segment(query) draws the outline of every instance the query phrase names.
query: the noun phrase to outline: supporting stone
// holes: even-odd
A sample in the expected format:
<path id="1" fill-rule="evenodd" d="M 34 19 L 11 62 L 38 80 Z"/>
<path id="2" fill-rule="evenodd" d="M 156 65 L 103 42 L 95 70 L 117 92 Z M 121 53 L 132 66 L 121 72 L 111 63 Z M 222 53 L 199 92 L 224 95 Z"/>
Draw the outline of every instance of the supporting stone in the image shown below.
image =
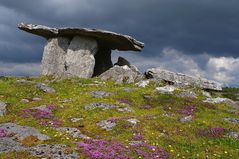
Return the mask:
<path id="1" fill-rule="evenodd" d="M 46 45 L 45 45 L 43 54 L 42 63 L 41 70 L 42 68 L 42 75 L 51 75 L 62 76 L 64 73 L 65 67 L 64 65 L 66 52 L 70 42 L 71 41 L 67 38 L 61 37 L 57 37 L 48 40 Z"/>
<path id="2" fill-rule="evenodd" d="M 101 74 L 106 71 L 112 67 L 113 67 L 113 65 L 111 59 L 111 50 L 103 47 L 100 47 L 98 51 L 95 56 L 95 65 L 94 72 L 93 76 L 97 76 Z"/>
<path id="3" fill-rule="evenodd" d="M 87 78 L 91 78 L 93 76 L 95 64 L 95 60 L 94 56 L 97 52 L 98 50 L 98 46 L 97 41 L 91 38 L 77 36 L 73 38 L 70 44 L 65 57 L 65 72 L 66 76 L 75 77 Z"/>
<path id="4" fill-rule="evenodd" d="M 60 77 L 63 76 L 72 77 L 91 78 L 93 74 L 94 70 L 95 62 L 94 56 L 98 50 L 98 46 L 97 41 L 91 38 L 76 36 L 71 40 L 67 38 L 60 37 L 49 39 L 44 49 L 43 57 L 42 62 L 42 75 L 52 75 Z"/>

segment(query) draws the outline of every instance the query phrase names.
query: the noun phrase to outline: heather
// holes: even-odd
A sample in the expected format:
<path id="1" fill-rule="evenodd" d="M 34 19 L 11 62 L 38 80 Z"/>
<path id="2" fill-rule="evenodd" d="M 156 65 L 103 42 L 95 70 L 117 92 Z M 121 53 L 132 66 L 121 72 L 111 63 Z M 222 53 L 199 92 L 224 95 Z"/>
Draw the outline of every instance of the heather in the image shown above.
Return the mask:
<path id="1" fill-rule="evenodd" d="M 171 94 L 165 94 L 155 91 L 156 83 L 152 83 L 144 88 L 138 87 L 133 84 L 128 84 L 118 85 L 111 81 L 104 82 L 96 78 L 90 79 L 70 79 L 60 80 L 47 77 L 35 78 L 0 77 L 0 101 L 4 102 L 8 105 L 7 112 L 5 116 L 0 117 L 0 124 L 10 122 L 25 126 L 33 127 L 43 134 L 47 135 L 52 139 L 41 141 L 37 140 L 33 136 L 18 141 L 27 146 L 42 144 L 63 144 L 67 146 L 66 153 L 76 152 L 80 158 L 111 158 L 126 159 L 143 158 L 148 159 L 159 158 L 164 159 L 169 158 L 226 158 L 230 159 L 237 158 L 239 153 L 239 142 L 238 138 L 230 137 L 230 134 L 234 135 L 239 132 L 239 127 L 236 119 L 233 124 L 223 119 L 228 118 L 238 118 L 239 112 L 232 107 L 227 103 L 219 103 L 215 104 L 203 102 L 206 98 L 202 94 L 200 89 L 196 88 L 192 89 L 197 95 L 197 98 L 182 97 L 178 96 L 181 90 L 178 90 Z M 29 80 L 29 81 L 45 83 L 56 90 L 54 93 L 47 93 L 40 90 L 33 84 L 16 84 L 19 79 Z M 1 153 L 0 158 L 14 158 L 14 156 L 20 158 L 36 158 L 26 152 L 17 152 Z M 63 127 L 77 128 L 85 137 L 81 136 L 74 131 L 70 133 L 63 132 L 58 129 Z M 110 95 L 99 98 L 88 92 L 99 91 L 110 92 Z M 6 130 L 0 128 L 0 140 L 12 135 Z M 93 103 L 102 103 L 93 109 L 86 109 L 84 107 Z M 190 116 L 192 117 L 189 121 L 183 122 L 179 119 Z M 108 125 L 114 123 L 114 127 L 108 129 L 101 128 Z M 227 96 L 227 91 L 221 93 L 223 97 Z M 212 92 L 214 98 L 219 92 Z M 96 124 L 105 121 L 103 126 Z M 128 111 L 122 108 L 129 108 L 133 111 Z M 29 99 L 26 103 L 21 99 Z M 37 98 L 42 100 L 31 100 Z M 97 82 L 97 86 L 93 85 Z M 160 86 L 164 86 L 163 82 Z M 232 96 L 234 100 L 236 96 Z"/>

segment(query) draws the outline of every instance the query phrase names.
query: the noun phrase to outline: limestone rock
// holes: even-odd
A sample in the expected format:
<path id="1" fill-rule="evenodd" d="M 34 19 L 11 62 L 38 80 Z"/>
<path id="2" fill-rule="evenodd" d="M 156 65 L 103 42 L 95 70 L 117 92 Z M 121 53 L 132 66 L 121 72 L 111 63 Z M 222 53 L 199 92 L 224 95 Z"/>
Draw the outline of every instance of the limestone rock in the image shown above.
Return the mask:
<path id="1" fill-rule="evenodd" d="M 69 45 L 70 41 L 68 38 L 61 37 L 57 37 L 48 40 L 46 45 L 45 45 L 43 54 L 42 63 L 42 75 L 54 75 L 59 76 L 64 75 L 65 67 L 65 57 L 67 49 Z"/>
<path id="2" fill-rule="evenodd" d="M 90 110 L 98 108 L 105 110 L 110 109 L 116 108 L 117 106 L 113 104 L 101 103 L 92 103 L 90 104 L 85 106 L 86 111 L 87 110 Z"/>
<path id="3" fill-rule="evenodd" d="M 239 140 L 239 133 L 237 132 L 229 132 L 228 135 L 229 137 Z"/>
<path id="4" fill-rule="evenodd" d="M 118 60 L 114 65 L 122 66 L 126 65 L 130 67 L 131 66 L 130 62 L 126 60 L 126 59 L 122 57 L 118 57 Z"/>
<path id="5" fill-rule="evenodd" d="M 139 122 L 141 122 L 137 119 L 131 118 L 133 119 L 129 119 L 127 120 L 130 124 L 135 125 Z"/>
<path id="6" fill-rule="evenodd" d="M 27 137 L 31 136 L 35 136 L 39 139 L 37 140 L 47 140 L 51 138 L 46 135 L 42 134 L 37 130 L 34 128 L 26 126 L 21 126 L 14 123 L 2 123 L 4 124 L 0 124 L 0 128 L 3 129 L 5 129 L 8 133 L 12 133 L 16 135 L 13 136 L 20 140 L 22 140 Z"/>
<path id="7" fill-rule="evenodd" d="M 0 101 L 0 116 L 2 116 L 6 114 L 6 110 L 7 104 L 3 102 Z"/>
<path id="8" fill-rule="evenodd" d="M 0 153 L 14 151 L 23 151 L 27 149 L 26 147 L 25 147 L 21 144 L 13 140 L 13 138 L 8 137 L 4 137 L 2 138 L 1 136 L 0 141 Z"/>
<path id="9" fill-rule="evenodd" d="M 130 68 L 126 65 L 122 66 L 118 66 L 116 65 L 110 69 L 99 76 L 102 80 L 107 80 L 111 79 L 115 81 L 116 81 L 117 84 L 127 83 L 131 83 L 139 81 L 143 78 L 141 74 L 135 70 Z"/>
<path id="10" fill-rule="evenodd" d="M 186 91 L 182 91 L 181 94 L 180 92 L 178 96 L 182 98 L 197 98 L 197 95 L 194 91 L 190 90 L 184 90 Z"/>
<path id="11" fill-rule="evenodd" d="M 55 91 L 55 89 L 51 87 L 50 87 L 47 85 L 43 83 L 39 83 L 36 85 L 36 89 L 37 87 L 38 89 L 44 91 L 42 92 L 50 93 L 54 93 Z"/>
<path id="12" fill-rule="evenodd" d="M 130 113 L 135 111 L 131 108 L 129 107 L 123 107 L 125 108 L 120 108 L 116 109 L 120 112 L 124 112 L 122 113 L 126 112 L 129 112 Z"/>
<path id="13" fill-rule="evenodd" d="M 169 85 L 167 85 L 163 87 L 156 87 L 156 90 L 160 92 L 161 93 L 166 93 L 170 94 L 174 92 L 176 89 L 176 87 Z"/>
<path id="14" fill-rule="evenodd" d="M 139 81 L 137 84 L 136 82 L 136 86 L 144 88 L 148 85 L 149 85 L 150 81 L 151 80 L 143 80 Z"/>
<path id="15" fill-rule="evenodd" d="M 216 98 L 208 98 L 202 102 L 204 102 L 216 104 L 220 103 L 225 102 L 230 99 L 218 97 Z"/>
<path id="16" fill-rule="evenodd" d="M 109 96 L 113 94 L 113 93 L 99 90 L 95 90 L 97 91 L 91 91 L 90 94 L 95 98 L 101 98 Z"/>
<path id="17" fill-rule="evenodd" d="M 32 155 L 39 158 L 43 158 L 44 157 L 54 159 L 78 159 L 78 155 L 77 153 L 73 153 L 69 154 L 65 153 L 67 146 L 62 144 L 52 145 L 43 144 L 39 145 L 29 148 L 29 150 L 28 150 L 30 153 Z"/>
<path id="18" fill-rule="evenodd" d="M 80 130 L 76 128 L 66 127 L 60 127 L 55 129 L 58 131 L 59 131 L 67 133 L 73 137 L 75 137 L 76 139 L 76 137 L 84 139 L 89 139 L 89 137 L 83 134 L 82 134 Z"/>
<path id="19" fill-rule="evenodd" d="M 186 116 L 179 119 L 181 121 L 179 122 L 185 123 L 186 122 L 190 122 L 193 118 L 193 116 L 191 115 L 187 116 Z"/>
<path id="20" fill-rule="evenodd" d="M 73 38 L 67 50 L 67 52 L 65 58 L 65 71 L 66 75 L 71 77 L 74 76 L 84 78 L 90 78 L 92 77 L 94 72 L 95 60 L 94 55 L 97 53 L 98 47 L 96 40 L 89 38 L 76 36 L 76 37 Z"/>
<path id="21" fill-rule="evenodd" d="M 205 89 L 216 90 L 221 91 L 222 89 L 222 84 L 219 83 L 214 81 L 210 81 L 206 79 L 201 78 L 187 75 L 179 73 L 172 72 L 167 70 L 165 70 L 158 68 L 151 68 L 153 69 L 148 69 L 146 73 L 145 74 L 147 78 L 153 78 L 166 81 L 172 83 L 176 85 L 185 86 L 199 87 Z"/>
<path id="22" fill-rule="evenodd" d="M 58 37 L 66 37 L 81 36 L 90 37 L 96 39 L 100 42 L 102 46 L 107 46 L 109 49 L 114 50 L 116 49 L 125 51 L 126 50 L 140 51 L 144 46 L 143 42 L 138 41 L 127 35 L 124 35 L 108 31 L 101 30 L 97 29 L 77 28 L 70 27 L 62 28 L 53 28 L 41 25 L 37 25 L 20 23 L 19 25 L 18 23 L 18 28 L 27 32 L 38 35 L 44 37 L 48 39 Z"/>
<path id="23" fill-rule="evenodd" d="M 224 118 L 224 120 L 230 123 L 235 124 L 239 124 L 239 118 Z"/>
<path id="24" fill-rule="evenodd" d="M 95 125 L 99 126 L 107 131 L 109 131 L 113 129 L 116 125 L 116 123 L 111 121 L 105 120 L 103 120 L 99 122 Z"/>

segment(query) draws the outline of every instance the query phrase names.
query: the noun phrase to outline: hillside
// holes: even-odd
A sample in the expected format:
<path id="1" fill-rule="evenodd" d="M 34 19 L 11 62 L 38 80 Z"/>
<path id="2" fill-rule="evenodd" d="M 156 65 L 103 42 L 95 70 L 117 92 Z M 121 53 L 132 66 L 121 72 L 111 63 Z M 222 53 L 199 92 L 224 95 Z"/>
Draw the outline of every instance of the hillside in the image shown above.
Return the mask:
<path id="1" fill-rule="evenodd" d="M 163 92 L 161 88 L 166 84 L 162 83 L 159 84 L 152 82 L 144 88 L 133 84 L 126 84 L 118 85 L 111 81 L 102 81 L 98 78 L 88 79 L 79 79 L 75 78 L 62 80 L 58 80 L 44 77 L 38 78 L 30 78 L 0 77 L 0 101 L 2 116 L 0 114 L 0 158 L 22 158 L 27 159 L 48 157 L 49 158 L 134 158 L 219 158 L 238 159 L 239 151 L 239 107 L 238 103 L 228 99 L 220 98 L 215 97 L 220 96 L 230 98 L 234 100 L 238 100 L 238 89 L 231 90 L 225 88 L 222 93 L 212 92 L 212 98 L 205 92 L 198 88 L 186 88 L 188 89 L 177 88 L 173 93 Z M 2 110 L 5 106 L 7 111 Z"/>

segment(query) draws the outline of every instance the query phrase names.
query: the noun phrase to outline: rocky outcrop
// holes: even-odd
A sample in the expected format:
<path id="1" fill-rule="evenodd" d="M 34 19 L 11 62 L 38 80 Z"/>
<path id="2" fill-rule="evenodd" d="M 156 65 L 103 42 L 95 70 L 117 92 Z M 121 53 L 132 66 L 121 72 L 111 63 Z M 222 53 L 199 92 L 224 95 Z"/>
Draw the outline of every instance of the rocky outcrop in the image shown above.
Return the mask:
<path id="1" fill-rule="evenodd" d="M 5 130 L 10 134 L 14 134 L 14 138 L 15 137 L 20 140 L 22 140 L 27 137 L 31 136 L 35 136 L 39 139 L 37 140 L 48 140 L 51 138 L 49 137 L 48 136 L 41 133 L 39 131 L 32 127 L 25 126 L 21 126 L 14 123 L 2 123 L 4 124 L 0 124 L 0 128 Z"/>
<path id="2" fill-rule="evenodd" d="M 115 66 L 111 68 L 99 76 L 102 80 L 106 80 L 111 79 L 115 81 L 116 81 L 117 84 L 128 83 L 130 83 L 137 82 L 143 79 L 143 76 L 138 72 L 137 68 L 133 67 L 128 67 L 127 65 L 121 66 L 115 65 Z"/>
<path id="3" fill-rule="evenodd" d="M 212 81 L 205 79 L 197 77 L 187 75 L 179 73 L 172 72 L 167 70 L 165 70 L 158 68 L 151 68 L 153 69 L 148 69 L 146 73 L 145 74 L 147 78 L 154 78 L 159 80 L 163 80 L 172 84 L 178 85 L 181 86 L 186 86 L 199 87 L 204 89 L 217 90 L 219 91 L 222 90 L 222 84 L 218 83 L 219 82 Z"/>
<path id="4" fill-rule="evenodd" d="M 128 50 L 137 51 L 141 51 L 144 46 L 143 43 L 138 41 L 127 35 L 118 34 L 116 33 L 102 30 L 82 28 L 73 28 L 69 27 L 63 28 L 53 28 L 45 26 L 29 24 L 19 23 L 18 28 L 27 32 L 44 37 L 48 40 L 45 46 L 42 61 L 42 75 L 51 75 L 59 77 L 71 77 L 90 78 L 93 76 L 97 76 L 109 69 L 113 66 L 111 59 L 111 50 L 115 50 L 115 49 L 124 51 Z"/>

